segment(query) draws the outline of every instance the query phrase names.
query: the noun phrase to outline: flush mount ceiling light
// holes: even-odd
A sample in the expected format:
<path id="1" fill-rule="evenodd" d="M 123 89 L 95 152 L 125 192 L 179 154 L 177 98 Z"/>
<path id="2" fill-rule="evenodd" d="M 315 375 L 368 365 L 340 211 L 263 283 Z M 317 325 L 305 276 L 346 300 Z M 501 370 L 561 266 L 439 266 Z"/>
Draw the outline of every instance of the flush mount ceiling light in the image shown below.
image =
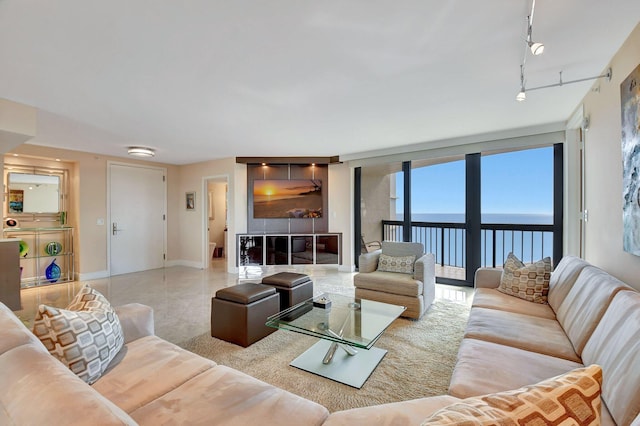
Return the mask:
<path id="1" fill-rule="evenodd" d="M 567 81 L 562 81 L 562 70 L 559 74 L 559 82 L 552 84 L 537 87 L 525 88 L 525 82 L 524 71 L 527 57 L 529 52 L 535 56 L 538 56 L 542 54 L 544 50 L 544 44 L 532 41 L 532 29 L 535 6 L 535 0 L 532 0 L 531 12 L 527 19 L 527 29 L 526 44 L 520 68 L 520 90 L 515 98 L 519 102 L 525 101 L 527 97 L 526 93 L 535 90 L 561 86 L 569 84 L 602 78 L 606 78 L 610 82 L 612 75 L 612 71 L 610 67 L 606 73 L 601 75 L 573 80 Z"/>
<path id="2" fill-rule="evenodd" d="M 153 149 L 144 147 L 129 147 L 128 150 L 128 154 L 133 156 L 146 157 L 153 157 L 155 156 L 155 152 Z"/>

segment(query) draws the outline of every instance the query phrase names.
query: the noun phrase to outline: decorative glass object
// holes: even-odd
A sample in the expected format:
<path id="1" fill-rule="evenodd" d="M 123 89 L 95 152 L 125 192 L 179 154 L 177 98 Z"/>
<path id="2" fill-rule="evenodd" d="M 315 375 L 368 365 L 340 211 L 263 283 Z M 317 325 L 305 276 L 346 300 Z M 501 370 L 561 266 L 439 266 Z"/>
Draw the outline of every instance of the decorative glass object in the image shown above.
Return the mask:
<path id="1" fill-rule="evenodd" d="M 48 267 L 47 267 L 45 271 L 45 275 L 47 279 L 49 282 L 54 283 L 60 278 L 61 274 L 61 269 L 56 263 L 55 264 L 56 260 L 55 258 Z"/>

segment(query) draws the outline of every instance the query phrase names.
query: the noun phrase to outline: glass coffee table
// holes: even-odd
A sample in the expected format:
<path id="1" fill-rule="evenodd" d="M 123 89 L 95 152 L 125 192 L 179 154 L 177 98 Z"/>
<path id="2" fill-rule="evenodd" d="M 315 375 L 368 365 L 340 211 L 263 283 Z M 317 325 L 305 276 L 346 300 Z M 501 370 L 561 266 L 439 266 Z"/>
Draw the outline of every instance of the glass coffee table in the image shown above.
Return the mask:
<path id="1" fill-rule="evenodd" d="M 404 312 L 406 307 L 340 295 L 326 293 L 301 303 L 268 318 L 265 325 L 317 337 L 319 341 L 289 364 L 292 366 L 360 389 L 388 351 L 373 346 L 388 326 Z"/>

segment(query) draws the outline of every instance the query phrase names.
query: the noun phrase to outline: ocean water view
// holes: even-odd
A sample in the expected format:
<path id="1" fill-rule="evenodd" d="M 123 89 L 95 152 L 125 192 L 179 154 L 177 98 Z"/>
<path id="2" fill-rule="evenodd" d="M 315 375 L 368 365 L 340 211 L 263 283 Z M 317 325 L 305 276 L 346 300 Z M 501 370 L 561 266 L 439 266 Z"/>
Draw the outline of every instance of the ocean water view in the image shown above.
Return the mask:
<path id="1" fill-rule="evenodd" d="M 522 224 L 549 225 L 553 224 L 553 218 L 552 214 L 526 214 L 504 213 L 489 213 L 481 215 L 481 222 L 488 224 Z M 465 213 L 414 213 L 412 216 L 412 221 L 417 222 L 457 223 L 465 223 Z M 403 213 L 396 213 L 396 220 L 403 220 Z"/>
<path id="2" fill-rule="evenodd" d="M 525 263 L 534 262 L 548 256 L 553 257 L 553 234 L 549 231 L 495 230 L 482 229 L 481 252 L 482 266 L 501 266 L 509 253 L 512 252 Z M 465 267 L 466 233 L 464 229 L 444 227 L 414 226 L 412 232 L 412 241 L 423 243 L 427 252 L 435 253 L 437 263 L 449 266 Z M 482 214 L 482 224 L 533 225 L 552 225 L 554 217 L 550 214 Z M 465 215 L 461 213 L 419 213 L 412 215 L 412 222 L 447 224 L 464 224 Z M 396 220 L 402 220 L 402 214 L 397 214 Z M 396 239 L 399 237 L 395 228 Z"/>

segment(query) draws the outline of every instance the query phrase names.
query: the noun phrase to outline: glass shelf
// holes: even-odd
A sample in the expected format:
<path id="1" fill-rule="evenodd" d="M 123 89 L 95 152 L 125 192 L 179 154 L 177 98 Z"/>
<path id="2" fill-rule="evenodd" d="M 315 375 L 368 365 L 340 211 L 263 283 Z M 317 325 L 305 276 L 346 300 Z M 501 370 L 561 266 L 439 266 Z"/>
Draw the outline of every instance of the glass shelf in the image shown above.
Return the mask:
<path id="1" fill-rule="evenodd" d="M 73 281 L 74 273 L 73 228 L 69 226 L 58 226 L 54 227 L 47 227 L 3 228 L 3 238 L 15 238 L 24 242 L 20 254 L 21 288 L 25 288 L 52 284 Z M 51 243 L 57 243 L 60 251 L 56 253 L 47 250 L 47 246 Z"/>

